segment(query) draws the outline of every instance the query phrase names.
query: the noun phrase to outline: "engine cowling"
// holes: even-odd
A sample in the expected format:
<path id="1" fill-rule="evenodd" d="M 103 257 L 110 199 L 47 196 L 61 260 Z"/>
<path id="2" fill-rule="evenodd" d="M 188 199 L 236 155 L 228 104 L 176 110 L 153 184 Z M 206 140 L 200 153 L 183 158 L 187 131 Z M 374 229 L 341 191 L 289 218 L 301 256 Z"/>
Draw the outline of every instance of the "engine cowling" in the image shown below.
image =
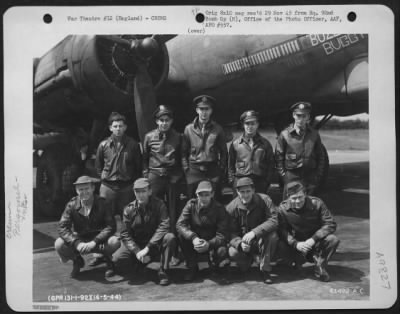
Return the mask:
<path id="1" fill-rule="evenodd" d="M 134 97 L 133 84 L 137 69 L 134 59 L 136 56 L 130 48 L 101 36 L 75 35 L 77 36 L 68 36 L 56 46 L 34 63 L 34 120 L 39 123 L 48 123 L 60 126 L 68 126 L 76 124 L 82 125 L 81 116 L 96 116 L 107 117 L 111 111 L 126 112 L 132 110 Z M 153 83 L 156 89 L 164 82 L 168 74 L 169 62 L 167 50 L 163 42 L 158 42 L 159 48 L 155 49 L 150 41 L 146 39 L 149 35 L 122 35 L 121 38 L 129 40 L 143 40 L 144 45 L 140 48 L 144 54 L 149 53 L 156 53 L 147 62 L 147 68 Z"/>

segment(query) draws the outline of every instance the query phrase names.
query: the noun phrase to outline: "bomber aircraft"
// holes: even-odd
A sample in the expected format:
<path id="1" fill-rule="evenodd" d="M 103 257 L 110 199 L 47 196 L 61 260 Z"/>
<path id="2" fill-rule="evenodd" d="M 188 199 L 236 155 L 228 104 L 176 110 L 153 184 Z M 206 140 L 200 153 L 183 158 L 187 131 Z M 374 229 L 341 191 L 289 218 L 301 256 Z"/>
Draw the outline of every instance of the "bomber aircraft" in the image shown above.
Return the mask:
<path id="1" fill-rule="evenodd" d="M 194 117 L 192 98 L 205 93 L 216 98 L 218 104 L 214 111 L 214 119 L 222 125 L 228 135 L 244 110 L 253 109 L 260 112 L 262 123 L 273 123 L 278 133 L 290 122 L 289 106 L 298 101 L 310 101 L 313 105 L 312 123 L 317 130 L 334 115 L 344 116 L 368 112 L 368 37 L 364 34 L 286 34 L 282 35 L 231 35 L 227 36 L 179 35 L 69 35 L 40 58 L 35 59 L 33 63 L 34 162 L 35 176 L 35 208 L 40 208 L 43 215 L 58 215 L 62 209 L 62 203 L 69 195 L 72 181 L 83 172 L 90 172 L 90 158 L 107 130 L 107 118 L 113 110 L 129 116 L 129 133 L 141 140 L 145 133 L 154 128 L 153 112 L 158 104 L 170 105 L 176 112 L 174 126 L 180 132 Z M 318 123 L 314 118 L 321 115 L 325 116 Z M 326 170 L 329 163 L 326 155 Z"/>

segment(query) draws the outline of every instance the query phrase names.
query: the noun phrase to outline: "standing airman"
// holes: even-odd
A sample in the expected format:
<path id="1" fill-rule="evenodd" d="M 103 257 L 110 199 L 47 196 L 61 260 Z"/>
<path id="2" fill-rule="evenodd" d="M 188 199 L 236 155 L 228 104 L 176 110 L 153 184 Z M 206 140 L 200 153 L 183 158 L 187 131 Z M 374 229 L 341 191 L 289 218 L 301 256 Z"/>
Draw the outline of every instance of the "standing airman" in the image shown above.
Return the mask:
<path id="1" fill-rule="evenodd" d="M 198 115 L 193 122 L 187 125 L 184 131 L 183 137 L 182 156 L 182 164 L 186 177 L 188 189 L 188 198 L 194 197 L 196 187 L 200 181 L 209 180 L 214 183 L 217 199 L 220 194 L 220 182 L 226 174 L 227 158 L 227 150 L 225 136 L 224 132 L 221 126 L 211 119 L 211 115 L 213 111 L 216 101 L 212 96 L 202 95 L 195 98 L 193 101 L 196 107 L 196 111 Z"/>
<path id="2" fill-rule="evenodd" d="M 229 150 L 228 173 L 229 182 L 235 187 L 238 179 L 245 177 L 249 177 L 253 180 L 255 187 L 256 193 L 267 193 L 271 180 L 274 169 L 274 158 L 272 146 L 269 141 L 258 133 L 259 123 L 259 115 L 255 110 L 244 111 L 240 118 L 241 123 L 244 129 L 243 134 L 232 142 Z"/>
<path id="3" fill-rule="evenodd" d="M 312 108 L 311 104 L 307 102 L 298 102 L 290 107 L 294 119 L 294 123 L 282 131 L 278 138 L 275 151 L 275 155 L 276 167 L 283 180 L 284 186 L 284 200 L 286 197 L 286 185 L 290 182 L 299 180 L 304 183 L 308 194 L 312 195 L 320 184 L 322 179 L 325 165 L 325 152 L 318 132 L 309 125 L 310 115 Z"/>

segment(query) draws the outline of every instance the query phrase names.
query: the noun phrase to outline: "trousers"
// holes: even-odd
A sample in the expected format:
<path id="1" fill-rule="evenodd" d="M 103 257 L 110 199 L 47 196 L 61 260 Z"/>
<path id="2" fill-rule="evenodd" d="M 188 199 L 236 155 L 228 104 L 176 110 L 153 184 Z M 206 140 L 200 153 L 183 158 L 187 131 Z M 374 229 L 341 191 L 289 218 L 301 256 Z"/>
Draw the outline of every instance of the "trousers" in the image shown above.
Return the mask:
<path id="1" fill-rule="evenodd" d="M 80 253 L 72 246 L 66 244 L 62 238 L 57 238 L 54 245 L 56 251 L 64 263 L 70 260 L 74 260 Z M 106 243 L 102 244 L 98 244 L 90 253 L 99 253 L 111 257 L 113 253 L 119 249 L 121 244 L 117 236 L 111 236 Z"/>
<path id="2" fill-rule="evenodd" d="M 165 270 L 169 269 L 169 263 L 171 259 L 172 255 L 176 248 L 176 236 L 172 233 L 168 233 L 162 238 L 162 243 L 158 246 L 151 246 L 149 254 L 152 262 L 160 258 L 160 269 Z M 114 253 L 113 260 L 117 269 L 120 269 L 128 267 L 141 262 L 137 260 L 135 253 L 131 252 L 123 245 Z M 142 250 L 147 244 L 138 243 L 138 244 Z"/>
<path id="3" fill-rule="evenodd" d="M 275 253 L 279 238 L 276 232 L 271 232 L 264 237 L 257 240 L 253 240 L 251 243 L 251 248 L 249 252 L 245 252 L 240 249 L 239 250 L 233 247 L 229 247 L 229 255 L 230 259 L 236 263 L 241 271 L 247 271 L 251 266 L 255 258 L 255 256 L 259 256 L 260 265 L 259 266 L 260 270 L 268 272 L 271 271 L 271 267 L 270 263 Z"/>
<path id="4" fill-rule="evenodd" d="M 194 248 L 192 241 L 184 239 L 180 234 L 178 237 L 183 254 L 187 264 L 188 268 L 192 268 L 196 267 L 200 255 L 207 254 L 209 255 L 209 262 L 217 267 L 221 261 L 228 258 L 228 251 L 226 245 L 222 245 L 215 248 L 211 249 L 207 252 L 202 253 L 198 253 Z"/>
<path id="5" fill-rule="evenodd" d="M 167 202 L 168 209 L 169 213 L 171 232 L 175 233 L 175 226 L 178 218 L 180 214 L 180 211 L 178 207 L 178 183 L 169 176 L 162 176 L 149 172 L 148 178 L 150 182 L 153 195 Z"/>
<path id="6" fill-rule="evenodd" d="M 294 262 L 300 266 L 306 262 L 316 263 L 315 264 L 327 265 L 329 260 L 336 250 L 340 242 L 340 241 L 334 234 L 330 234 L 319 241 L 317 241 L 312 249 L 305 255 L 298 251 L 294 248 L 288 245 L 287 243 L 280 240 L 277 247 L 277 258 L 282 260 L 287 263 L 290 264 Z"/>
<path id="7" fill-rule="evenodd" d="M 103 184 L 101 184 L 99 192 L 100 197 L 104 198 L 112 204 L 112 212 L 114 216 L 119 215 L 122 221 L 123 211 L 124 207 L 133 201 L 134 195 L 132 185 L 119 189 L 113 189 Z"/>

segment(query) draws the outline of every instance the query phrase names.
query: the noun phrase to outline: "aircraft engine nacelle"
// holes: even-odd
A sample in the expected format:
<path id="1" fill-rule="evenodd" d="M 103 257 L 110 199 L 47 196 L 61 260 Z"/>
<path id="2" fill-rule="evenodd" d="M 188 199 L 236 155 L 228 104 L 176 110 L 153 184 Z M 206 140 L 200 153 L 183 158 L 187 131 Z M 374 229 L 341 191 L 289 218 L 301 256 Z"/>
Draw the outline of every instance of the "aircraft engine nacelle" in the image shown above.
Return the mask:
<path id="1" fill-rule="evenodd" d="M 115 36 L 97 36 L 77 35 L 67 37 L 42 57 L 34 60 L 33 96 L 34 102 L 34 122 L 69 126 L 83 122 L 79 120 L 81 116 L 100 117 L 107 117 L 111 111 L 125 112 L 133 109 L 134 95 L 134 81 L 137 70 L 137 63 L 134 58 L 142 58 L 141 63 L 145 59 L 145 63 L 153 84 L 156 90 L 167 77 L 169 68 L 168 53 L 164 43 L 151 41 L 149 36 L 143 35 L 137 36 L 131 35 Z M 141 44 L 136 47 L 127 47 L 117 41 L 110 40 L 110 37 L 117 39 L 135 40 Z"/>

